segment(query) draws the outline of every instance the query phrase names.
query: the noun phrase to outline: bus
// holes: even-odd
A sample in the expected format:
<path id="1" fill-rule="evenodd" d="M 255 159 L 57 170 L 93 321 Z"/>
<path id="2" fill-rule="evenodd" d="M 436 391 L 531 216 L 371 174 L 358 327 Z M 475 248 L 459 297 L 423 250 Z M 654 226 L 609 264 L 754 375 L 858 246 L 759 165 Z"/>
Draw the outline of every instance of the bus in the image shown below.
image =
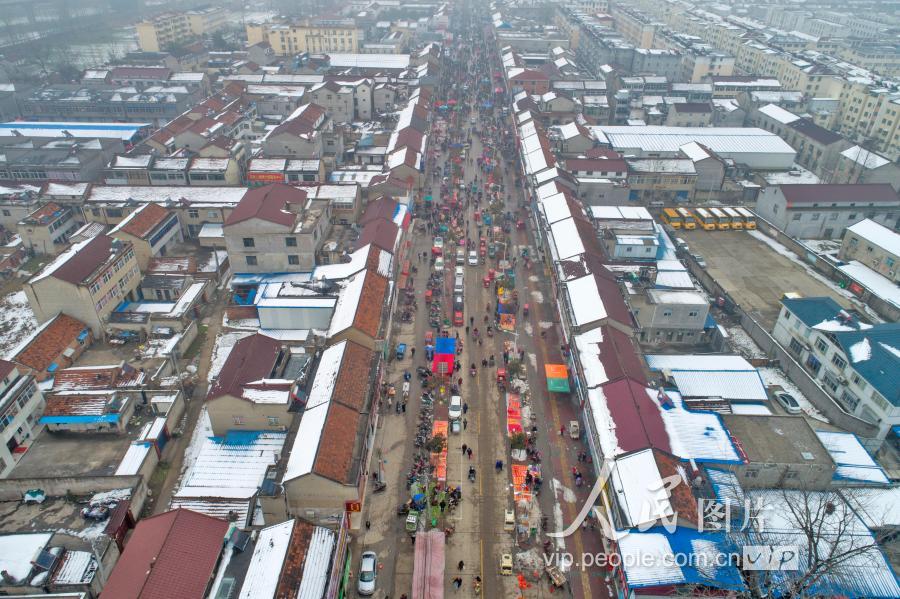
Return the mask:
<path id="1" fill-rule="evenodd" d="M 748 209 L 744 207 L 740 206 L 734 208 L 742 217 L 745 230 L 756 230 L 756 224 L 755 215 Z"/>
<path id="2" fill-rule="evenodd" d="M 743 230 L 743 219 L 741 215 L 733 208 L 729 207 L 724 207 L 720 209 L 729 217 L 730 225 L 731 230 Z"/>
<path id="3" fill-rule="evenodd" d="M 683 223 L 683 219 L 679 212 L 672 208 L 664 208 L 661 217 L 663 223 L 670 225 L 674 229 L 680 229 Z"/>
<path id="4" fill-rule="evenodd" d="M 707 210 L 703 208 L 697 208 L 693 210 L 697 221 L 702 228 L 707 231 L 716 229 L 717 222 L 714 216 Z"/>
<path id="5" fill-rule="evenodd" d="M 722 230 L 728 230 L 730 227 L 730 219 L 721 209 L 717 208 L 710 208 L 709 211 L 715 219 L 717 225 L 717 229 Z"/>
<path id="6" fill-rule="evenodd" d="M 687 230 L 692 230 L 696 228 L 696 220 L 693 215 L 688 209 L 680 206 L 677 210 L 683 221 L 683 228 Z"/>

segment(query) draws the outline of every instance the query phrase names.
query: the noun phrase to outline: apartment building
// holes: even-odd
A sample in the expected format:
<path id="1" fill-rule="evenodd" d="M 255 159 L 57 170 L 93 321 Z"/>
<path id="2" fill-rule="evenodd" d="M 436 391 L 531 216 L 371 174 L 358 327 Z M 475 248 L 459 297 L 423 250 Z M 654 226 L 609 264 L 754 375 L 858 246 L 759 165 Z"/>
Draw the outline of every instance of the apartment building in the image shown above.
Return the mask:
<path id="1" fill-rule="evenodd" d="M 24 246 L 33 253 L 53 255 L 61 251 L 68 241 L 70 235 L 80 226 L 76 218 L 76 214 L 72 207 L 58 204 L 54 202 L 48 202 L 30 214 L 17 224 L 17 231 Z"/>
<path id="2" fill-rule="evenodd" d="M 28 368 L 6 360 L 0 360 L 0 480 L 9 475 L 15 465 L 16 455 L 21 449 L 25 449 L 29 439 L 37 435 L 38 424 L 44 405 L 44 398 Z"/>
<path id="3" fill-rule="evenodd" d="M 216 32 L 227 24 L 227 13 L 223 7 L 206 7 L 206 8 L 182 12 L 165 13 L 141 22 L 136 25 L 139 46 L 143 52 L 160 52 L 168 49 L 186 44 L 200 37 Z"/>
<path id="4" fill-rule="evenodd" d="M 900 369 L 900 350 L 896 347 L 900 332 L 900 324 L 894 323 L 867 324 L 845 311 L 833 299 L 826 297 L 782 299 L 782 306 L 772 334 L 844 409 L 862 419 L 878 425 L 880 438 L 884 437 L 893 426 L 900 424 L 900 390 L 896 383 L 896 374 Z"/>
<path id="5" fill-rule="evenodd" d="M 869 219 L 865 219 L 847 228 L 844 234 L 839 255 L 840 259 L 846 261 L 856 260 L 872 270 L 896 283 L 900 283 L 900 237 L 899 233 Z"/>
<path id="6" fill-rule="evenodd" d="M 616 30 L 620 32 L 627 40 L 639 48 L 652 48 L 658 25 L 650 16 L 640 11 L 618 3 L 611 7 L 611 15 L 614 21 Z"/>
<path id="7" fill-rule="evenodd" d="M 877 153 L 856 145 L 840 153 L 832 180 L 835 183 L 888 183 L 896 190 L 900 190 L 900 166 Z"/>
<path id="8" fill-rule="evenodd" d="M 341 21 L 316 23 L 306 22 L 296 24 L 274 23 L 247 23 L 246 30 L 249 45 L 266 42 L 270 45 L 275 55 L 282 56 L 291 56 L 303 53 L 317 54 L 330 53 L 357 53 L 364 36 L 362 29 L 356 26 L 352 20 L 339 20 Z"/>
<path id="9" fill-rule="evenodd" d="M 24 290 L 38 322 L 42 323 L 62 312 L 80 320 L 90 327 L 94 335 L 98 337 L 104 333 L 108 317 L 123 300 L 134 299 L 141 276 L 132 244 L 101 234 L 74 244 L 54 260 L 46 265 L 24 284 Z"/>
<path id="10" fill-rule="evenodd" d="M 757 197 L 756 214 L 772 223 L 791 237 L 802 239 L 840 239 L 845 229 L 864 219 L 870 219 L 891 228 L 895 228 L 900 214 L 900 197 L 889 184 L 783 184 L 768 187 Z"/>
<path id="11" fill-rule="evenodd" d="M 309 200 L 305 191 L 288 185 L 277 183 L 250 189 L 226 220 L 223 229 L 230 263 L 235 272 L 264 273 L 291 272 L 310 272 L 315 264 L 315 255 L 325 241 L 330 229 L 331 209 L 329 202 Z"/>

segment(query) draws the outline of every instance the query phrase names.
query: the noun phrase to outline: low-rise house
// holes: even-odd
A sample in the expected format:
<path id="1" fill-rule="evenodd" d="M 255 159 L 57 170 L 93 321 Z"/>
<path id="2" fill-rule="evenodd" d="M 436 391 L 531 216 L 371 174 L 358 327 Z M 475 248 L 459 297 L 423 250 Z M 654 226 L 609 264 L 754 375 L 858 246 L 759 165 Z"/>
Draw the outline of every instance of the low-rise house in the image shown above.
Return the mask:
<path id="1" fill-rule="evenodd" d="M 900 424 L 900 388 L 896 383 L 895 373 L 900 371 L 900 324 L 892 323 L 867 324 L 844 310 L 833 299 L 825 297 L 784 298 L 772 335 L 842 407 L 850 413 L 879 426 L 879 438 L 883 438 L 896 425 Z"/>
<path id="2" fill-rule="evenodd" d="M 249 190 L 224 223 L 224 235 L 230 263 L 236 272 L 309 272 L 315 264 L 315 256 L 325 239 L 331 226 L 331 207 L 327 202 L 311 201 L 304 190 L 283 184 L 272 184 Z"/>
<path id="3" fill-rule="evenodd" d="M 665 121 L 665 126 L 688 127 L 707 127 L 711 125 L 712 119 L 712 108 L 710 103 L 681 102 L 670 105 Z"/>
<path id="4" fill-rule="evenodd" d="M 375 412 L 372 408 L 372 374 L 377 362 L 377 355 L 368 349 L 346 340 L 324 350 L 308 393 L 304 410 L 290 452 L 282 480 L 289 513 L 303 516 L 311 521 L 325 523 L 341 517 L 349 502 L 364 503 L 366 486 L 371 477 L 366 476 L 370 458 L 371 439 L 375 429 Z M 351 529 L 361 525 L 359 511 L 351 514 Z"/>
<path id="5" fill-rule="evenodd" d="M 329 343 L 333 344 L 348 339 L 374 352 L 381 330 L 381 317 L 388 299 L 389 280 L 372 270 L 364 270 L 348 278 L 338 298 L 328 332 Z"/>
<path id="6" fill-rule="evenodd" d="M 726 167 L 726 163 L 707 147 L 696 142 L 690 142 L 679 149 L 684 156 L 692 161 L 697 176 L 695 182 L 695 190 L 700 191 L 720 191 L 724 182 Z"/>
<path id="7" fill-rule="evenodd" d="M 29 442 L 39 431 L 38 422 L 44 408 L 44 399 L 34 377 L 27 368 L 7 360 L 0 360 L 0 478 L 6 477 L 12 470 L 16 462 L 16 456 L 26 449 Z"/>
<path id="8" fill-rule="evenodd" d="M 846 228 L 864 219 L 872 220 L 889 228 L 894 228 L 900 217 L 900 196 L 889 184 L 781 184 L 765 188 L 757 197 L 756 210 L 757 215 L 773 224 L 791 237 L 802 239 L 839 239 Z"/>
<path id="9" fill-rule="evenodd" d="M 224 520 L 183 509 L 177 509 L 140 520 L 100 594 L 101 599 L 119 599 L 123 598 L 148 599 L 152 597 L 203 597 L 209 592 L 221 560 L 230 524 Z"/>
<path id="10" fill-rule="evenodd" d="M 135 254 L 140 270 L 145 271 L 152 257 L 167 255 L 172 247 L 183 240 L 182 233 L 178 218 L 176 213 L 155 203 L 147 203 L 134 210 L 109 232 L 109 236 L 131 245 Z"/>
<path id="11" fill-rule="evenodd" d="M 702 292 L 681 290 L 675 291 L 656 289 L 647 289 L 643 295 L 639 293 L 629 297 L 632 311 L 640 329 L 639 338 L 641 343 L 654 344 L 688 343 L 689 344 L 707 342 L 707 319 L 709 311 L 709 300 Z"/>
<path id="12" fill-rule="evenodd" d="M 93 338 L 91 331 L 84 323 L 73 317 L 61 313 L 42 324 L 10 353 L 10 359 L 30 369 L 38 382 L 53 377 L 55 373 L 74 364 L 80 355 L 91 345 Z"/>
<path id="13" fill-rule="evenodd" d="M 241 183 L 242 175 L 239 162 L 233 157 L 197 157 L 192 160 L 188 169 L 188 177 L 190 185 L 194 186 L 223 185 L 237 185 Z"/>
<path id="14" fill-rule="evenodd" d="M 832 181 L 836 183 L 888 183 L 896 190 L 900 191 L 900 166 L 884 157 L 872 151 L 856 145 L 841 152 L 837 160 Z"/>
<path id="15" fill-rule="evenodd" d="M 830 486 L 837 467 L 824 445 L 805 419 L 799 416 L 753 415 L 726 414 L 722 418 L 731 435 L 739 445 L 745 458 L 742 463 L 721 466 L 736 475 L 742 487 L 750 488 L 824 490 Z"/>
<path id="16" fill-rule="evenodd" d="M 102 234 L 76 243 L 43 268 L 24 284 L 24 289 L 36 318 L 41 323 L 54 317 L 61 312 L 77 318 L 89 326 L 96 337 L 102 334 L 109 315 L 125 299 L 136 299 L 135 291 L 140 281 L 140 271 L 133 245 Z"/>
<path id="17" fill-rule="evenodd" d="M 280 156 L 301 159 L 321 159 L 328 155 L 334 156 L 336 161 L 340 161 L 343 151 L 343 136 L 334 130 L 334 124 L 324 108 L 315 104 L 307 103 L 298 108 L 279 125 L 267 133 L 261 140 L 261 146 L 265 156 Z"/>
<path id="18" fill-rule="evenodd" d="M 135 403 L 133 399 L 115 390 L 74 390 L 49 393 L 46 398 L 46 405 L 39 422 L 51 432 L 90 433 L 114 433 L 121 434 L 125 432 L 128 422 L 135 410 Z"/>
<path id="19" fill-rule="evenodd" d="M 846 261 L 855 260 L 895 283 L 900 282 L 900 234 L 882 225 L 871 220 L 865 219 L 847 228 L 844 234 L 839 255 L 840 259 Z"/>
<path id="20" fill-rule="evenodd" d="M 696 187 L 697 173 L 692 160 L 679 158 L 636 158 L 627 160 L 629 171 L 628 183 L 629 187 L 629 200 L 646 202 L 661 201 L 668 203 L 689 202 L 693 196 Z"/>
<path id="21" fill-rule="evenodd" d="M 79 226 L 75 212 L 71 207 L 58 204 L 54 202 L 48 202 L 27 216 L 19 222 L 16 228 L 25 248 L 34 253 L 54 255 L 61 251 L 68 241 L 69 237 Z"/>
<path id="22" fill-rule="evenodd" d="M 288 358 L 278 341 L 259 332 L 240 340 L 234 345 L 207 395 L 206 403 L 213 432 L 222 437 L 230 430 L 269 431 L 284 431 L 290 425 L 291 417 L 289 410 L 292 404 L 293 388 L 294 381 L 279 378 Z"/>

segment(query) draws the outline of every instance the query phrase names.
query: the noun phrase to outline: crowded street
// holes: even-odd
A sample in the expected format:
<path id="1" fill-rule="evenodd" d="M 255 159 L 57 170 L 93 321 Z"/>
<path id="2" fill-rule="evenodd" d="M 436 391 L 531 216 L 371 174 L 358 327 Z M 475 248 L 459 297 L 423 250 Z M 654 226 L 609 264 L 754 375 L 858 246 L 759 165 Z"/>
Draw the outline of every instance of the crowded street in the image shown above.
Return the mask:
<path id="1" fill-rule="evenodd" d="M 434 110 L 424 192 L 417 202 L 404 264 L 395 323 L 400 327 L 391 354 L 382 427 L 377 436 L 371 475 L 386 483 L 386 492 L 369 495 L 364 512 L 365 528 L 353 553 L 372 549 L 385 557 L 379 583 L 386 597 L 408 597 L 415 578 L 415 540 L 432 528 L 444 532 L 443 581 L 446 594 L 497 597 L 546 597 L 560 586 L 576 597 L 612 597 L 616 593 L 604 570 L 554 562 L 563 555 L 602 554 L 603 546 L 591 516 L 569 537 L 551 539 L 545 533 L 564 529 L 575 521 L 592 487 L 595 472 L 577 425 L 576 408 L 567 392 L 548 392 L 547 366 L 564 365 L 567 347 L 560 343 L 549 273 L 523 190 L 514 133 L 506 108 L 509 100 L 488 21 L 487 6 L 460 4 L 451 21 L 457 42 L 444 49 L 442 83 L 432 98 Z"/>

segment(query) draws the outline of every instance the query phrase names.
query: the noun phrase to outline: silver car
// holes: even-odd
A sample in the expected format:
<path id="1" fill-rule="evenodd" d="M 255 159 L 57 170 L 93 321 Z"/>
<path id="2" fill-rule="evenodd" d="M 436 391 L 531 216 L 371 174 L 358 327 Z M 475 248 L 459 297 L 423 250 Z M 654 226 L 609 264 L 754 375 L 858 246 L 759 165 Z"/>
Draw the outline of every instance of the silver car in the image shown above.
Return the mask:
<path id="1" fill-rule="evenodd" d="M 364 596 L 370 596 L 374 594 L 376 588 L 377 570 L 377 554 L 371 551 L 363 552 L 361 556 L 357 590 L 358 594 Z"/>
<path id="2" fill-rule="evenodd" d="M 798 401 L 790 394 L 786 392 L 778 392 L 774 394 L 776 400 L 785 410 L 789 414 L 802 414 L 802 409 Z"/>

